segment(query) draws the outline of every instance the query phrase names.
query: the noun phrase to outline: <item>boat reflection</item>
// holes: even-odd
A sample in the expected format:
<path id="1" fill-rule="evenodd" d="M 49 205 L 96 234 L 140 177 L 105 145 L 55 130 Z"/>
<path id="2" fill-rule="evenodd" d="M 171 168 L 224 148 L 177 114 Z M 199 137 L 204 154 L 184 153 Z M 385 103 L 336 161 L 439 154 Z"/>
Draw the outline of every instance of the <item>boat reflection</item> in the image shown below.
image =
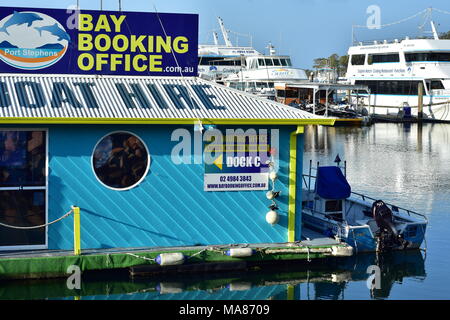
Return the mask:
<path id="1" fill-rule="evenodd" d="M 423 281 L 426 276 L 423 257 L 421 251 L 409 251 L 405 252 L 396 252 L 379 256 L 372 254 L 361 254 L 347 259 L 325 260 L 311 264 L 297 264 L 287 263 L 286 265 L 254 268 L 246 272 L 206 274 L 202 275 L 177 275 L 130 279 L 127 272 L 121 275 L 115 274 L 113 278 L 109 275 L 83 275 L 80 289 L 71 290 L 67 288 L 66 279 L 31 281 L 14 281 L 0 283 L 0 299 L 102 299 L 153 300 L 260 300 L 273 299 L 278 300 L 295 299 L 299 300 L 316 299 L 346 299 L 345 292 L 349 285 L 357 284 L 361 287 L 357 297 L 352 299 L 366 299 L 371 297 L 375 299 L 385 299 L 389 297 L 396 283 L 401 283 L 407 278 L 413 278 L 418 281 Z M 372 265 L 379 265 L 381 272 L 381 289 L 369 290 L 366 284 L 369 274 L 366 269 Z"/>

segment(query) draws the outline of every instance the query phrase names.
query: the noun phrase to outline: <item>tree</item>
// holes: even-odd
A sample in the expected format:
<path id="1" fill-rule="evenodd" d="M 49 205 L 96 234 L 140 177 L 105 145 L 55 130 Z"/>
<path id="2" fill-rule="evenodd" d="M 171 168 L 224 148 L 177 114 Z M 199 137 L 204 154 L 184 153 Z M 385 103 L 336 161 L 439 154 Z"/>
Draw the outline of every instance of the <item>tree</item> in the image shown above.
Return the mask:
<path id="1" fill-rule="evenodd" d="M 315 60 L 314 58 L 314 63 L 313 68 L 316 69 L 320 69 L 326 67 L 328 64 L 328 59 L 326 58 L 316 58 Z"/>
<path id="2" fill-rule="evenodd" d="M 448 32 L 443 33 L 442 32 L 439 36 L 440 39 L 450 39 L 450 31 L 446 31 Z"/>
<path id="3" fill-rule="evenodd" d="M 339 77 L 340 76 L 344 76 L 346 72 L 348 63 L 348 59 L 349 59 L 347 55 L 341 56 L 337 55 L 339 54 L 334 53 L 327 58 L 320 58 L 314 59 L 313 69 L 331 68 L 335 69 Z"/>

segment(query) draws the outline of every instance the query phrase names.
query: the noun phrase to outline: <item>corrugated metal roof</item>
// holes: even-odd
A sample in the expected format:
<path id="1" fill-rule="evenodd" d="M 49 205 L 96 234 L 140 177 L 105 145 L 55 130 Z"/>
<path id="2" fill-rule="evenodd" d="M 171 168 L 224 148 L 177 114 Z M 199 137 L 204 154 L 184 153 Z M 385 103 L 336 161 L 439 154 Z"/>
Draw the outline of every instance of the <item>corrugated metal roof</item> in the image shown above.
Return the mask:
<path id="1" fill-rule="evenodd" d="M 16 75 L 5 74 L 0 76 L 0 122 L 14 121 L 37 120 L 52 122 L 56 120 L 63 121 L 121 121 L 154 120 L 159 123 L 200 119 L 207 122 L 218 123 L 232 123 L 237 120 L 261 122 L 266 120 L 274 123 L 295 124 L 319 123 L 332 124 L 333 120 L 311 114 L 288 106 L 194 77 L 146 77 L 100 76 L 44 75 Z"/>

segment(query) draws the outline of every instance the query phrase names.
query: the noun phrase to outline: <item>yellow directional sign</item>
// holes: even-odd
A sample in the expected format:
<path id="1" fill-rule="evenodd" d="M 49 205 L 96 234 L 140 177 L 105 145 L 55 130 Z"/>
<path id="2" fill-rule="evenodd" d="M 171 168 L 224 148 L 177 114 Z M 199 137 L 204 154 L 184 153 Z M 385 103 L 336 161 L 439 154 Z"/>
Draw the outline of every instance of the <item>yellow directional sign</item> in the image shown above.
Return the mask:
<path id="1" fill-rule="evenodd" d="M 215 159 L 213 163 L 221 170 L 222 170 L 223 164 L 223 155 L 221 155 Z"/>

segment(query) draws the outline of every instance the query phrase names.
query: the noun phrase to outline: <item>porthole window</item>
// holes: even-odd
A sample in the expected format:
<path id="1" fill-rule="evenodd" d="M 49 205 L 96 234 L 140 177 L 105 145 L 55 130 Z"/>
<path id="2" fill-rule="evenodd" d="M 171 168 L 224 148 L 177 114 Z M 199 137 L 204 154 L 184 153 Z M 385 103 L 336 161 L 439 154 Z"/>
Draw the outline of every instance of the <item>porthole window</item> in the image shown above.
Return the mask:
<path id="1" fill-rule="evenodd" d="M 150 163 L 150 156 L 147 148 L 141 139 L 132 133 L 124 132 L 114 132 L 102 138 L 96 145 L 93 153 L 92 162 L 94 172 L 98 180 L 107 187 L 116 190 L 128 190 L 138 185 L 145 177 L 148 171 Z"/>

